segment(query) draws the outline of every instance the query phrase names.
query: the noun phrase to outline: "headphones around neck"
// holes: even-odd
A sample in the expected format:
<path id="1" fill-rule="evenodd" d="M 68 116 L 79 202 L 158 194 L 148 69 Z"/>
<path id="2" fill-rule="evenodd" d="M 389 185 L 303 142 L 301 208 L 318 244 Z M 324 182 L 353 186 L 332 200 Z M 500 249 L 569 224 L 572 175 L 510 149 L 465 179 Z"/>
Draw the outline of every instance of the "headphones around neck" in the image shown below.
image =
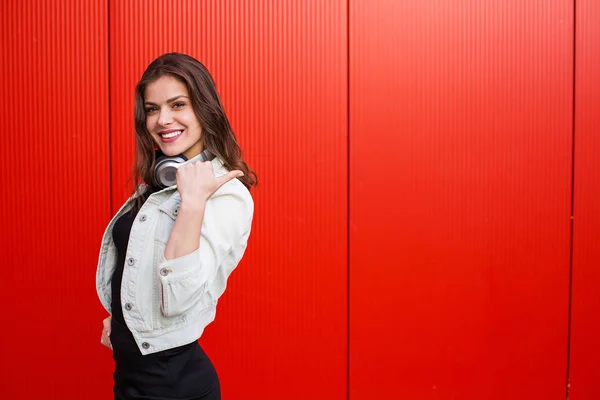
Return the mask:
<path id="1" fill-rule="evenodd" d="M 161 189 L 167 188 L 176 184 L 176 172 L 180 165 L 189 160 L 182 154 L 175 156 L 164 156 L 164 155 L 157 157 L 154 172 L 153 185 Z M 200 155 L 199 161 L 203 162 L 208 161 L 212 161 L 215 157 L 212 153 L 205 149 Z"/>

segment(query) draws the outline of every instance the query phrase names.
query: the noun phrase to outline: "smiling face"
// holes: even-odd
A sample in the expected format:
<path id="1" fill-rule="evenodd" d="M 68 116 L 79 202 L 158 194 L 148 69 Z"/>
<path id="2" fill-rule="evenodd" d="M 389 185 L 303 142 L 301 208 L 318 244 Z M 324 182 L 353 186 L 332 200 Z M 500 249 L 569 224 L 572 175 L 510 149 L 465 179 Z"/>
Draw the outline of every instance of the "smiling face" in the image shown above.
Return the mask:
<path id="1" fill-rule="evenodd" d="M 202 128 L 199 120 L 194 112 L 186 85 L 177 79 L 169 75 L 165 75 L 147 85 L 144 94 L 144 104 L 146 116 L 146 128 L 164 155 L 171 156 L 183 154 L 188 160 L 201 153 L 203 149 L 202 138 Z"/>

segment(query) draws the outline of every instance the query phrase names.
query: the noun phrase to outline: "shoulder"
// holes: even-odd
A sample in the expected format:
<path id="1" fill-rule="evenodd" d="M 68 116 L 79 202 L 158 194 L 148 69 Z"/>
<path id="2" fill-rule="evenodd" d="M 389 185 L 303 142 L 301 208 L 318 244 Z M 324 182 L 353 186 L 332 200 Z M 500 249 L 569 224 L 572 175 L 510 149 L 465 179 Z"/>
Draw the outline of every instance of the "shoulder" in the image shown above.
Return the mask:
<path id="1" fill-rule="evenodd" d="M 226 183 L 217 190 L 211 198 L 211 199 L 218 198 L 224 196 L 234 196 L 239 198 L 249 205 L 249 206 L 253 206 L 253 200 L 250 192 L 239 179 L 235 178 Z M 221 160 L 215 159 L 217 161 L 213 161 L 213 166 L 216 177 L 221 176 L 226 174 L 230 171 L 226 168 L 225 168 Z"/>
<path id="2" fill-rule="evenodd" d="M 253 218 L 254 208 L 254 202 L 249 190 L 244 185 L 240 180 L 234 178 L 220 187 L 207 202 L 207 214 L 211 214 L 209 218 L 216 218 L 222 223 L 226 223 L 230 222 L 235 225 L 239 225 L 241 229 L 248 230 Z M 220 176 L 229 172 L 222 165 L 218 169 L 215 167 L 215 175 Z"/>
<path id="3" fill-rule="evenodd" d="M 254 204 L 253 199 L 250 193 L 243 183 L 236 178 L 229 181 L 219 188 L 208 201 L 207 205 L 210 204 L 212 208 L 216 208 L 219 212 L 228 213 L 233 213 L 239 216 L 241 214 L 251 219 L 254 211 Z"/>

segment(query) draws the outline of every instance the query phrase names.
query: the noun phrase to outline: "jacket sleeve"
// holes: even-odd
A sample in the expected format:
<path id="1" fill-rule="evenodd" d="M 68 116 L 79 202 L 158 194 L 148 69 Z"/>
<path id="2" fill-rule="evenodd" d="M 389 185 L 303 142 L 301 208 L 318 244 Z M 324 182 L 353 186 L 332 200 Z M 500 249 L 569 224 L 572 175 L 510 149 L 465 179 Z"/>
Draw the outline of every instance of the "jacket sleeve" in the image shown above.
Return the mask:
<path id="1" fill-rule="evenodd" d="M 170 317 L 183 314 L 198 304 L 207 293 L 214 302 L 218 299 L 225 289 L 227 278 L 239 263 L 245 251 L 253 217 L 253 202 L 250 194 L 240 181 L 234 179 L 224 185 L 207 201 L 201 231 L 200 247 L 190 254 L 170 260 L 163 258 L 158 270 L 162 291 L 161 310 L 165 316 Z"/>

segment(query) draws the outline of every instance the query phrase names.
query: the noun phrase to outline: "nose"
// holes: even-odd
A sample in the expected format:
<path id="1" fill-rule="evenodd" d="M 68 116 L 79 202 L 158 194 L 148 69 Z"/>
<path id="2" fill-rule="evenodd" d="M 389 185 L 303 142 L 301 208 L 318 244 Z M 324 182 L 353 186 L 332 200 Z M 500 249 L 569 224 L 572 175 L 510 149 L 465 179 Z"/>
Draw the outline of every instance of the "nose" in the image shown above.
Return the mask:
<path id="1" fill-rule="evenodd" d="M 161 108 L 159 117 L 158 122 L 161 126 L 167 126 L 172 123 L 173 119 L 169 109 L 167 108 Z"/>

